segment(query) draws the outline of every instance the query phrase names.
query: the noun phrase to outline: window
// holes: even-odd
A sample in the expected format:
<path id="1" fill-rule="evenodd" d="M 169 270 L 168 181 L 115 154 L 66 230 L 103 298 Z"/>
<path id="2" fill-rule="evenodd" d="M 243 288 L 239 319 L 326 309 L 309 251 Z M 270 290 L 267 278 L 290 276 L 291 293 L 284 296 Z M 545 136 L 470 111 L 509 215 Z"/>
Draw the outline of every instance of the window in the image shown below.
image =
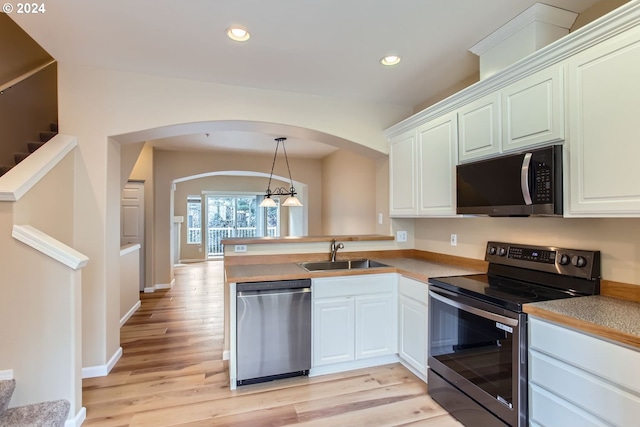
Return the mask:
<path id="1" fill-rule="evenodd" d="M 187 201 L 187 244 L 202 244 L 202 236 L 201 229 L 202 231 L 201 201 L 201 197 L 197 196 L 188 196 Z"/>

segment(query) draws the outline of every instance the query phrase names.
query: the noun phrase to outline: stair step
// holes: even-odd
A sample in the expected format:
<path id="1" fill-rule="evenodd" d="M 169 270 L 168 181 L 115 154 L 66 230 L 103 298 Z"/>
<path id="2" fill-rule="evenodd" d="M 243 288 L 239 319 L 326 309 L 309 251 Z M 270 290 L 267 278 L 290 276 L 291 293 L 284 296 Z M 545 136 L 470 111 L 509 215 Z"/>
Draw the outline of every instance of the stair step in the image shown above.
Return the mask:
<path id="1" fill-rule="evenodd" d="M 0 176 L 4 175 L 5 174 L 11 169 L 13 168 L 13 165 L 2 165 L 4 166 L 0 166 Z"/>
<path id="2" fill-rule="evenodd" d="M 32 153 L 45 144 L 45 142 L 29 141 L 28 140 L 27 144 L 29 152 Z"/>
<path id="3" fill-rule="evenodd" d="M 16 164 L 20 163 L 22 161 L 28 157 L 31 153 L 21 152 L 16 152 L 18 153 L 14 153 L 14 159 Z"/>
<path id="4" fill-rule="evenodd" d="M 59 133 L 57 132 L 59 132 L 58 127 L 58 123 L 51 123 L 50 126 L 50 130 L 53 132 Z"/>
<path id="5" fill-rule="evenodd" d="M 13 393 L 16 385 L 15 378 L 10 380 L 4 380 L 0 381 L 0 414 L 2 414 L 8 407 Z"/>
<path id="6" fill-rule="evenodd" d="M 64 427 L 70 407 L 70 403 L 65 399 L 53 401 L 44 402 L 7 409 L 4 413 L 0 414 L 0 426 L 6 427 L 19 426 L 58 427 Z"/>
<path id="7" fill-rule="evenodd" d="M 51 131 L 43 131 L 39 133 L 40 137 L 40 140 L 43 142 L 47 142 L 57 134 L 57 132 Z"/>

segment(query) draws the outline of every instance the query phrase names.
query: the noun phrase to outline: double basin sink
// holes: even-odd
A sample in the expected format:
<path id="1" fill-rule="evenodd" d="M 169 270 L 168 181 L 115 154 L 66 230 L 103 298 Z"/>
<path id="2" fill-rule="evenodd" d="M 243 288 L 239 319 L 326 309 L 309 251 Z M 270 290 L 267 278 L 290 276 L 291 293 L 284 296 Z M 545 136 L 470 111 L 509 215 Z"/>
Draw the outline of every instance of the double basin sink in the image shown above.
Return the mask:
<path id="1" fill-rule="evenodd" d="M 389 266 L 369 259 L 361 259 L 359 260 L 331 261 L 310 262 L 298 263 L 299 266 L 310 272 L 337 270 L 368 269 L 373 268 L 387 267 Z"/>

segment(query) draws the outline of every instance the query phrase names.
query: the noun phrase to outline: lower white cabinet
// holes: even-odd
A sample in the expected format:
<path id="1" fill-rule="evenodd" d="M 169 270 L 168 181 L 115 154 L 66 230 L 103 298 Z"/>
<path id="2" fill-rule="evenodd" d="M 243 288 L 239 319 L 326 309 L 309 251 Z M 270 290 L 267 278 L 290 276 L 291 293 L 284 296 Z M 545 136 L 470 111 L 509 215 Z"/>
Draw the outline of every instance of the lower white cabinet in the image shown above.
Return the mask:
<path id="1" fill-rule="evenodd" d="M 312 290 L 313 300 L 312 345 L 312 366 L 314 367 L 397 354 L 397 291 L 395 274 L 380 274 L 334 277 L 313 279 Z"/>
<path id="2" fill-rule="evenodd" d="M 564 426 L 625 426 L 638 425 L 640 414 L 640 352 L 533 317 L 529 317 L 529 411 L 530 425 L 543 427 Z"/>
<path id="3" fill-rule="evenodd" d="M 428 326 L 428 286 L 424 283 L 399 275 L 398 282 L 398 354 L 402 362 L 406 366 L 426 382 L 427 359 L 428 353 Z"/>

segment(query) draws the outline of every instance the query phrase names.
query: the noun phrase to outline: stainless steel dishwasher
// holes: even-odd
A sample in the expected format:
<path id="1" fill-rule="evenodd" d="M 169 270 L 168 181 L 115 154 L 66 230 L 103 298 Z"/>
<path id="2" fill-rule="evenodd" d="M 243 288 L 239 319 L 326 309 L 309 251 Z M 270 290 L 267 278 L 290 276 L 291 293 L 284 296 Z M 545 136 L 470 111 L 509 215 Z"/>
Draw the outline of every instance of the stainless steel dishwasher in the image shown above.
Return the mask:
<path id="1" fill-rule="evenodd" d="M 311 365 L 311 279 L 271 282 L 237 283 L 237 385 L 243 385 L 299 375 L 307 375 Z"/>

